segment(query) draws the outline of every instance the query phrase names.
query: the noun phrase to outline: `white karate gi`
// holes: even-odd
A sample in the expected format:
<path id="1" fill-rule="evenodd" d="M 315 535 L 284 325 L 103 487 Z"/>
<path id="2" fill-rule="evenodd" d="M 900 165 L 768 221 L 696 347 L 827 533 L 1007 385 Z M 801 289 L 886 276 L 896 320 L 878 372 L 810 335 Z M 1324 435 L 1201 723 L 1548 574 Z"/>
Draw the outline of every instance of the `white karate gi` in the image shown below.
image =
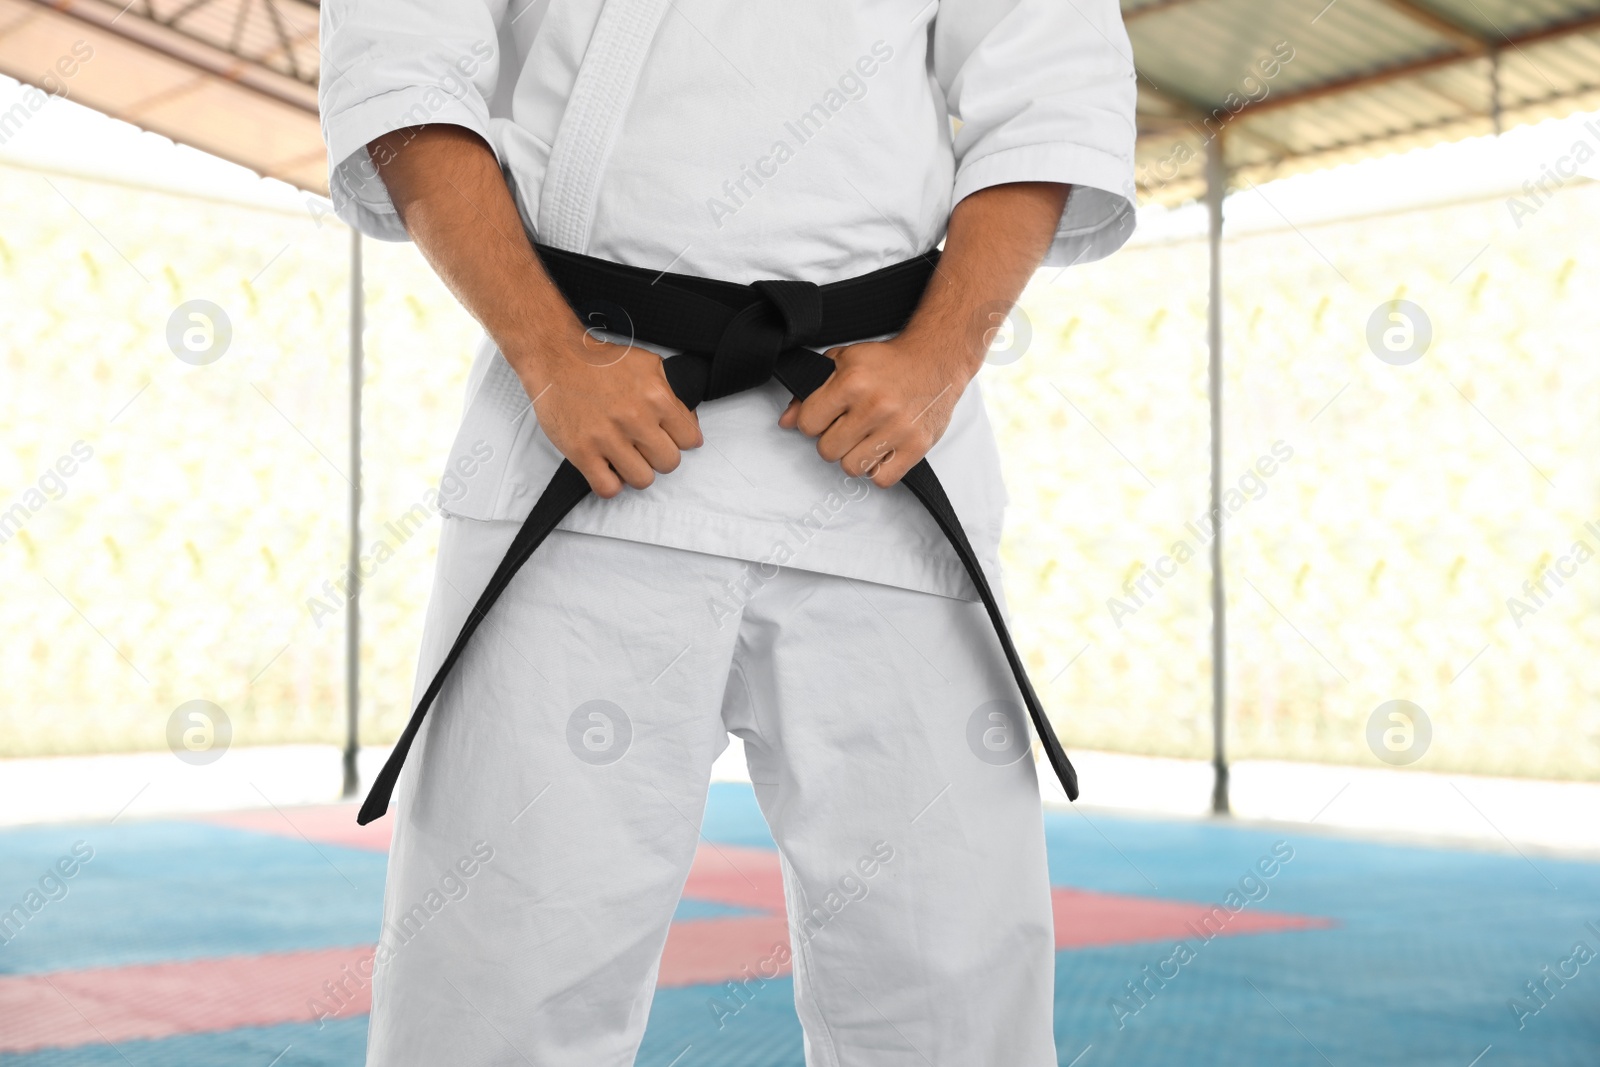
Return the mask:
<path id="1" fill-rule="evenodd" d="M 740 560 L 557 530 L 512 583 L 452 674 L 404 771 L 390 862 L 367 1062 L 374 1066 L 624 1067 L 633 1062 L 652 1000 L 658 959 L 696 848 L 711 764 L 735 732 L 743 741 L 758 800 L 781 850 L 807 1067 L 1045 1067 L 1056 1064 L 1052 1035 L 1054 941 L 1035 763 L 979 759 L 968 742 L 975 712 L 1015 687 L 979 603 L 783 567 L 752 589 L 737 618 L 716 623 L 705 602 L 744 572 Z M 518 524 L 446 518 L 420 668 L 430 678 Z M 881 841 L 892 851 L 865 895 L 810 932 L 802 923 Z M 435 894 L 475 847 L 493 854 L 465 884 L 466 894 L 431 913 Z M 753 974 L 772 953 L 765 944 L 747 960 Z"/>
<path id="2" fill-rule="evenodd" d="M 478 839 L 507 842 L 445 931 L 398 951 L 376 979 L 370 1063 L 630 1064 L 648 1009 L 656 956 L 692 851 L 710 763 L 731 729 L 745 737 L 759 796 L 784 855 L 789 900 L 832 882 L 873 840 L 907 841 L 887 891 L 798 954 L 795 977 L 810 1064 L 1051 1064 L 1049 912 L 1033 765 L 993 766 L 968 749 L 969 717 L 982 703 L 1016 694 L 969 580 L 931 520 L 904 489 L 879 491 L 820 460 L 810 439 L 775 426 L 788 394 L 774 383 L 699 407 L 706 443 L 648 489 L 581 503 L 506 592 L 437 702 L 402 781 L 385 916 L 401 915 Z M 520 209 L 542 242 L 625 264 L 733 280 L 851 278 L 926 250 L 941 240 L 952 205 L 974 190 L 1011 181 L 1055 181 L 1074 187 L 1046 264 L 1085 262 L 1115 251 L 1132 231 L 1134 75 L 1126 36 L 1113 0 L 535 0 L 324 0 L 321 99 L 336 211 L 372 237 L 406 237 L 363 146 L 388 131 L 426 123 L 456 123 L 482 135 L 514 179 Z M 419 696 L 513 530 L 559 462 L 509 367 L 488 339 L 480 345 L 441 497 L 447 516 L 417 689 Z M 974 382 L 930 456 L 993 584 L 1004 497 L 995 444 Z M 635 731 L 626 757 L 611 766 L 585 763 L 567 743 L 568 718 L 592 699 L 623 707 Z"/>

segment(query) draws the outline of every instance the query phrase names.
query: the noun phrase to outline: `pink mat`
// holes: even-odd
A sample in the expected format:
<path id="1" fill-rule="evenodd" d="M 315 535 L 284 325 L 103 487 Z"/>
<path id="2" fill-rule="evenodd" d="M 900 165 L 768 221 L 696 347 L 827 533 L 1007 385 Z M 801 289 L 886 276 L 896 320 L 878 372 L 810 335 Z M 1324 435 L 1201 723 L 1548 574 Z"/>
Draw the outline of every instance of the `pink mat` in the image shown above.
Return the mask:
<path id="1" fill-rule="evenodd" d="M 188 820 L 236 829 L 373 851 L 388 852 L 394 819 L 392 815 L 365 826 L 356 825 L 357 804 L 330 805 L 233 811 L 188 816 Z"/>
<path id="2" fill-rule="evenodd" d="M 370 945 L 327 949 L 0 977 L 0 1052 L 13 1052 L 317 1020 L 318 1004 L 336 1018 L 350 1018 L 370 1010 L 370 985 L 349 977 L 372 952 Z M 678 921 L 669 930 L 659 975 L 661 988 L 708 984 L 746 977 L 746 969 L 769 977 L 789 972 L 776 958 L 788 939 L 778 856 L 771 850 L 722 845 L 701 845 L 684 891 L 684 897 L 760 911 L 766 914 Z M 1235 914 L 1193 903 L 1059 888 L 1052 890 L 1057 949 L 1327 927 L 1330 920 L 1247 908 Z M 276 812 L 234 813 L 205 820 L 234 827 L 382 850 L 388 832 L 354 826 L 350 808 L 294 809 L 291 824 Z M 327 984 L 344 981 L 345 991 L 334 1000 Z"/>
<path id="3" fill-rule="evenodd" d="M 0 1052 L 20 1052 L 49 1047 L 64 1047 L 294 1022 L 315 1022 L 317 1017 L 308 1004 L 314 996 L 324 996 L 322 983 L 343 977 L 343 966 L 353 967 L 372 951 L 366 947 L 342 948 L 58 972 L 52 975 L 0 976 Z M 347 1013 L 357 1015 L 370 1009 L 369 990 L 363 983 Z"/>

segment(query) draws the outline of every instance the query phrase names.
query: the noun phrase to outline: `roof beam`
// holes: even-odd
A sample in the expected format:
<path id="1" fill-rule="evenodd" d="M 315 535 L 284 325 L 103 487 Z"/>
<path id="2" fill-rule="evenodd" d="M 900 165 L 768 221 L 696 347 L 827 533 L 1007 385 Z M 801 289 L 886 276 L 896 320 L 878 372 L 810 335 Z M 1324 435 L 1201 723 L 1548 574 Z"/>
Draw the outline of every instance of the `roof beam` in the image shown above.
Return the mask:
<path id="1" fill-rule="evenodd" d="M 1158 85 L 1143 71 L 1136 67 L 1135 71 L 1139 92 L 1154 98 L 1171 108 L 1177 114 L 1159 117 L 1200 120 L 1207 116 L 1206 110 L 1202 104 L 1180 93 L 1162 88 Z"/>
<path id="2" fill-rule="evenodd" d="M 1481 53 L 1491 47 L 1491 43 L 1484 38 L 1472 27 L 1415 0 L 1372 0 L 1377 4 L 1391 9 L 1447 39 L 1461 51 Z M 1128 23 L 1173 9 L 1191 5 L 1195 0 L 1153 0 L 1153 2 L 1123 13 L 1124 22 Z"/>
<path id="3" fill-rule="evenodd" d="M 1444 129 L 1476 119 L 1481 120 L 1488 117 L 1482 112 L 1473 114 L 1446 116 L 1396 131 L 1378 132 L 1318 147 L 1308 152 L 1296 153 L 1301 159 L 1334 154 L 1384 142 L 1394 138 L 1434 130 Z M 1575 99 L 1600 92 L 1600 83 L 1592 83 L 1569 91 L 1557 92 L 1520 102 L 1510 110 L 1514 115 L 1519 109 L 1536 108 L 1564 100 Z"/>
<path id="4" fill-rule="evenodd" d="M 1457 50 L 1427 58 L 1408 61 L 1372 72 L 1315 85 L 1298 92 L 1269 97 L 1251 105 L 1249 114 L 1258 115 L 1328 97 L 1370 88 L 1377 85 L 1481 59 L 1484 53 L 1473 53 Z M 1600 14 L 1590 14 L 1577 19 L 1505 39 L 1496 50 L 1540 43 L 1568 36 L 1600 30 Z"/>
<path id="5" fill-rule="evenodd" d="M 1169 135 L 1176 134 L 1179 130 L 1202 135 L 1202 140 L 1208 142 L 1226 127 L 1230 134 L 1250 140 L 1285 158 L 1292 157 L 1295 153 L 1288 145 L 1266 134 L 1242 126 L 1229 128 L 1234 114 L 1221 107 L 1208 111 L 1203 104 L 1177 92 L 1160 88 L 1143 72 L 1136 68 L 1139 91 L 1159 100 L 1173 110 L 1174 114 L 1162 115 L 1143 114 L 1144 121 L 1162 124 L 1162 133 Z M 1219 115 L 1227 117 L 1214 132 L 1207 123 L 1216 121 Z"/>
<path id="6" fill-rule="evenodd" d="M 1194 0 L 1153 0 L 1153 1 L 1133 10 L 1123 12 L 1122 16 L 1125 23 L 1135 21 L 1141 18 L 1170 9 L 1189 5 Z"/>
<path id="7" fill-rule="evenodd" d="M 1463 54 L 1480 55 L 1488 51 L 1491 44 L 1471 27 L 1414 0 L 1377 0 L 1377 2 L 1450 41 Z"/>
<path id="8" fill-rule="evenodd" d="M 106 0 L 30 0 L 35 4 L 60 16 L 74 20 L 94 30 L 150 50 L 202 73 L 223 79 L 314 116 L 318 115 L 316 85 L 275 70 L 253 60 L 227 53 L 215 45 L 202 41 L 165 24 L 143 17 L 121 17 L 127 9 Z"/>

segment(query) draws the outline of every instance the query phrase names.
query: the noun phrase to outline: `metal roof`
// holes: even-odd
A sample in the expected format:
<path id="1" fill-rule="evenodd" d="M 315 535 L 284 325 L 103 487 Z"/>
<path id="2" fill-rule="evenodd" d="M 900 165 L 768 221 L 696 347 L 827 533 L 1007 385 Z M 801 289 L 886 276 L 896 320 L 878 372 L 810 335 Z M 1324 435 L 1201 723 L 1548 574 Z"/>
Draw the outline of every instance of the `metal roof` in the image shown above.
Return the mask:
<path id="1" fill-rule="evenodd" d="M 73 101 L 311 191 L 326 192 L 326 160 L 316 112 L 318 4 L 303 0 L 0 0 L 0 72 L 49 91 L 51 75 Z M 11 133 L 0 113 L 0 132 Z M 83 43 L 93 52 L 82 60 Z"/>
<path id="2" fill-rule="evenodd" d="M 1170 203 L 1199 195 L 1204 186 L 1204 150 L 1220 134 L 1226 164 L 1237 178 L 1259 181 L 1425 145 L 1491 133 L 1508 126 L 1600 107 L 1600 2 L 1587 0 L 1150 0 L 1123 0 L 1140 85 L 1138 171 L 1141 199 Z"/>
<path id="3" fill-rule="evenodd" d="M 1501 127 L 1600 106 L 1600 0 L 1121 0 L 1140 80 L 1138 178 L 1142 199 L 1171 203 L 1198 195 L 1203 187 L 1204 153 L 1219 133 L 1227 164 L 1236 177 L 1256 182 L 1375 155 L 1491 132 Z M 326 170 L 316 112 L 318 4 L 309 0 L 0 0 L 0 72 L 39 86 L 78 40 L 92 45 L 94 56 L 61 80 L 73 100 L 312 191 L 325 192 Z"/>

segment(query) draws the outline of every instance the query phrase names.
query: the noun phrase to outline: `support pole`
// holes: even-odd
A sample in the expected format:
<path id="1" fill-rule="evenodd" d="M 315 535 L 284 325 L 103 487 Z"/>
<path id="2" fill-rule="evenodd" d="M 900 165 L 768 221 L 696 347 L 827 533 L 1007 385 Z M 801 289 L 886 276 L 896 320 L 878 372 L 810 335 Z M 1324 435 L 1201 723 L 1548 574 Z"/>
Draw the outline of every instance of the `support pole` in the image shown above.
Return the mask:
<path id="1" fill-rule="evenodd" d="M 364 291 L 361 233 L 352 227 L 350 248 L 349 369 L 349 533 L 347 575 L 350 590 L 346 608 L 346 741 L 343 756 L 343 797 L 358 795 L 360 784 L 357 764 L 359 749 L 360 639 L 360 519 L 362 495 L 362 431 L 361 422 L 363 375 Z"/>
<path id="2" fill-rule="evenodd" d="M 1500 49 L 1494 48 L 1489 51 L 1489 68 L 1491 117 L 1494 135 L 1498 138 L 1503 132 L 1503 116 Z"/>
<path id="3" fill-rule="evenodd" d="M 1223 130 L 1208 143 L 1205 165 L 1206 185 L 1205 200 L 1209 216 L 1208 389 L 1210 408 L 1210 513 L 1213 526 L 1211 544 L 1212 682 L 1213 778 L 1212 813 L 1229 814 L 1229 774 L 1225 744 L 1226 706 L 1226 618 L 1223 568 L 1222 477 L 1222 327 L 1221 253 L 1223 220 L 1223 204 L 1228 182 Z"/>

